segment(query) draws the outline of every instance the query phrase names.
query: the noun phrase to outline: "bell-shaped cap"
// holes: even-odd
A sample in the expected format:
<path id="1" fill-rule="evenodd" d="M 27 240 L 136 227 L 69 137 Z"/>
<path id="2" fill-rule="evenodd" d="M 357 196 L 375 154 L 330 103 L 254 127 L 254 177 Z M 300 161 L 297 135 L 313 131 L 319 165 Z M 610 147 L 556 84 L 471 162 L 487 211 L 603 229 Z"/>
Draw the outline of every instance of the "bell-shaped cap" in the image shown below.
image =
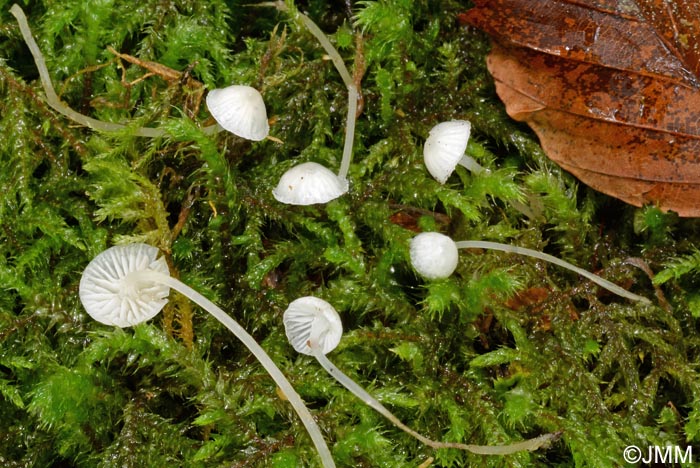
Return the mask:
<path id="1" fill-rule="evenodd" d="M 325 167 L 315 162 L 306 162 L 293 167 L 283 174 L 277 186 L 273 191 L 273 196 L 282 203 L 294 205 L 308 205 L 328 202 L 341 196 L 347 192 L 349 188 L 347 179 L 341 178 Z"/>
<path id="2" fill-rule="evenodd" d="M 221 127 L 243 138 L 255 141 L 263 140 L 269 134 L 269 127 L 265 105 L 261 94 L 253 87 L 242 85 L 233 85 L 222 89 L 213 89 L 206 95 L 206 104 L 211 114 Z"/>
<path id="3" fill-rule="evenodd" d="M 146 244 L 136 243 L 111 247 L 95 257 L 84 270 L 79 287 L 79 297 L 87 313 L 96 320 L 104 324 L 122 327 L 132 326 L 150 319 L 157 315 L 167 302 L 169 287 L 146 279 L 148 272 L 153 271 L 169 275 L 169 271 L 165 258 L 158 257 L 159 249 Z M 129 275 L 133 273 L 140 273 L 137 275 Z"/>
<path id="4" fill-rule="evenodd" d="M 342 324 L 338 313 L 327 301 L 311 296 L 305 296 L 291 302 L 283 315 L 283 319 L 286 335 L 290 343 L 297 352 L 308 355 L 314 354 L 308 344 L 317 345 L 323 354 L 327 354 L 338 345 L 342 336 Z"/>
<path id="5" fill-rule="evenodd" d="M 455 242 L 449 236 L 434 232 L 427 232 L 416 235 L 410 242 L 410 257 L 413 268 L 422 276 L 430 280 L 446 278 L 453 273 L 457 266 L 458 260 L 458 250 Z"/>
<path id="6" fill-rule="evenodd" d="M 430 130 L 429 135 L 425 142 L 423 155 L 426 167 L 431 175 L 440 183 L 444 184 L 452 173 L 464 155 L 470 135 L 471 125 L 469 121 L 459 120 L 455 120 L 439 123 Z"/>

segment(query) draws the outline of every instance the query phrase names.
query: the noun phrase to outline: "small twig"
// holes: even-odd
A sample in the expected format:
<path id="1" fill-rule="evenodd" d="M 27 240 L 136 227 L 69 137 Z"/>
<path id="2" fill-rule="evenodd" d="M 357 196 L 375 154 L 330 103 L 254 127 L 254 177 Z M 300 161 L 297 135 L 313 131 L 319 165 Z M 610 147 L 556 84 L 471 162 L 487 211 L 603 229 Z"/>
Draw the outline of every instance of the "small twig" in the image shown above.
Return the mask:
<path id="1" fill-rule="evenodd" d="M 357 89 L 358 94 L 357 117 L 358 117 L 362 114 L 364 107 L 364 97 L 362 91 L 361 83 L 366 70 L 366 62 L 364 54 L 364 38 L 361 32 L 357 32 L 355 35 L 355 55 L 353 73 L 353 81 Z"/>
<path id="2" fill-rule="evenodd" d="M 108 66 L 112 61 L 106 63 L 90 66 L 85 68 L 79 71 L 67 78 L 60 90 L 57 96 L 62 96 L 65 92 L 68 84 L 70 81 L 78 76 L 89 73 L 92 73 Z"/>
<path id="3" fill-rule="evenodd" d="M 180 212 L 178 216 L 178 220 L 171 232 L 171 242 L 175 240 L 178 236 L 183 228 L 187 220 L 192 207 L 194 203 L 199 197 L 199 188 L 197 187 L 193 189 L 192 188 L 188 191 L 186 199 L 183 201 L 182 206 Z"/>
<path id="4" fill-rule="evenodd" d="M 161 77 L 167 81 L 177 81 L 182 77 L 183 73 L 156 62 L 142 60 L 129 54 L 124 54 L 117 51 L 112 46 L 107 46 L 108 51 L 118 57 L 128 62 L 139 66 L 151 72 L 151 76 L 156 75 Z"/>
<path id="5" fill-rule="evenodd" d="M 636 267 L 642 270 L 647 276 L 652 283 L 655 291 L 655 294 L 659 302 L 659 304 L 664 310 L 668 312 L 672 312 L 672 307 L 665 297 L 661 288 L 657 285 L 653 283 L 654 273 L 649 266 L 647 262 L 640 258 L 636 257 L 629 257 L 622 262 Z"/>

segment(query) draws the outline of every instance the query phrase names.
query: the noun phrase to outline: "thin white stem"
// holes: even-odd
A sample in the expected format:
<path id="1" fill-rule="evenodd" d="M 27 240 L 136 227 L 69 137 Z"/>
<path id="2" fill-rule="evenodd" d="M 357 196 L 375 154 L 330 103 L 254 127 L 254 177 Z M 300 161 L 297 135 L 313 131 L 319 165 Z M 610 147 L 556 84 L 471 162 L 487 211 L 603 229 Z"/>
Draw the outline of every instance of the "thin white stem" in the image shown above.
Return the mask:
<path id="1" fill-rule="evenodd" d="M 321 351 L 315 344 L 309 343 L 314 356 L 322 367 L 335 379 L 366 404 L 378 412 L 399 428 L 424 444 L 435 449 L 443 449 L 448 448 L 464 450 L 477 454 L 490 455 L 504 455 L 526 450 L 535 450 L 555 439 L 560 434 L 550 433 L 531 439 L 509 445 L 495 446 L 487 446 L 435 441 L 424 436 L 411 429 L 403 423 L 378 401 L 348 376 L 338 369 Z"/>
<path id="2" fill-rule="evenodd" d="M 298 18 L 307 28 L 312 35 L 317 39 L 332 61 L 344 82 L 347 87 L 354 86 L 354 83 L 348 70 L 340 55 L 320 28 L 307 16 L 297 10 L 295 14 Z M 278 10 L 287 12 L 289 9 L 283 1 L 278 1 L 273 4 Z"/>
<path id="3" fill-rule="evenodd" d="M 489 169 L 485 168 L 478 163 L 474 158 L 465 154 L 458 163 L 460 165 L 466 168 L 471 172 L 475 174 L 479 174 L 485 172 L 487 173 L 490 172 Z"/>
<path id="4" fill-rule="evenodd" d="M 456 242 L 457 248 L 478 248 L 502 251 L 537 258 L 546 261 L 575 272 L 604 288 L 622 297 L 647 304 L 651 303 L 649 299 L 632 293 L 617 285 L 588 271 L 556 257 L 536 250 L 494 242 L 484 241 L 462 241 Z"/>
<path id="5" fill-rule="evenodd" d="M 232 332 L 251 352 L 270 375 L 292 406 L 301 419 L 312 440 L 321 459 L 323 467 L 331 468 L 335 467 L 334 461 L 318 426 L 301 398 L 280 370 L 265 351 L 245 329 L 215 304 L 193 289 L 180 281 L 168 275 L 150 270 L 130 274 L 137 275 L 140 279 L 164 284 L 184 295 L 207 311 Z"/>
<path id="6" fill-rule="evenodd" d="M 63 103 L 55 92 L 43 55 L 34 38 L 23 10 L 15 3 L 10 9 L 11 14 L 16 18 L 22 35 L 34 59 L 46 97 L 47 104 L 55 110 L 77 123 L 95 130 L 109 133 L 122 132 L 128 129 L 126 125 L 102 121 L 79 113 Z M 165 135 L 165 131 L 159 128 L 145 127 L 141 127 L 130 130 L 135 136 L 150 137 L 160 137 Z M 221 130 L 217 124 L 202 129 L 207 134 L 214 134 Z"/>
<path id="7" fill-rule="evenodd" d="M 297 10 L 294 15 L 306 26 L 309 31 L 319 42 L 330 58 L 340 75 L 348 90 L 348 109 L 346 123 L 344 148 L 338 176 L 342 181 L 346 179 L 352 159 L 352 153 L 354 140 L 358 95 L 357 88 L 341 56 L 320 28 L 307 16 Z M 281 11 L 288 11 L 289 9 L 283 1 L 278 1 L 271 4 L 267 3 L 261 5 L 272 5 Z"/>
<path id="8" fill-rule="evenodd" d="M 354 139 L 357 108 L 357 103 L 358 95 L 356 87 L 353 85 L 348 85 L 348 109 L 346 123 L 344 148 L 340 168 L 338 173 L 338 177 L 344 180 L 346 179 L 352 159 L 353 145 Z"/>

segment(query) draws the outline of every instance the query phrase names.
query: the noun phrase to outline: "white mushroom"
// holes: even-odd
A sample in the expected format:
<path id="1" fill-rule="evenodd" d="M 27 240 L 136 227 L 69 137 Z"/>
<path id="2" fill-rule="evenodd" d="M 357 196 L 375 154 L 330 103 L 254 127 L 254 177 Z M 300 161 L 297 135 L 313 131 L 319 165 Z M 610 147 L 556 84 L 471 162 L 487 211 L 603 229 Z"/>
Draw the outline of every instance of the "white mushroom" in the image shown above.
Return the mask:
<path id="1" fill-rule="evenodd" d="M 273 196 L 282 203 L 296 205 L 307 205 L 325 203 L 339 197 L 348 191 L 348 181 L 337 176 L 327 168 L 315 162 L 306 162 L 295 166 L 284 173 L 277 186 L 273 191 Z"/>
<path id="2" fill-rule="evenodd" d="M 158 258 L 158 248 L 139 243 L 112 247 L 97 255 L 87 266 L 80 281 L 79 296 L 88 314 L 101 323 L 123 327 L 135 325 L 148 320 L 157 314 L 167 302 L 169 288 L 174 289 L 190 299 L 208 312 L 231 331 L 248 348 L 270 375 L 298 414 L 306 428 L 318 452 L 324 467 L 335 467 L 329 450 L 315 421 L 299 395 L 260 345 L 233 319 L 221 309 L 202 295 L 182 282 L 170 276 L 168 267 L 163 257 Z"/>
<path id="3" fill-rule="evenodd" d="M 142 283 L 138 276 L 130 273 L 140 271 L 148 271 L 169 276 L 169 270 L 164 257 L 158 258 L 158 249 L 145 244 L 132 244 L 123 246 L 115 246 L 101 253 L 90 262 L 84 271 L 79 286 L 79 297 L 86 310 L 91 317 L 101 323 L 121 327 L 129 327 L 149 320 L 159 313 L 166 303 L 170 289 L 168 285 L 154 282 Z"/>
<path id="4" fill-rule="evenodd" d="M 206 97 L 206 103 L 210 112 L 219 125 L 232 133 L 243 138 L 255 141 L 263 140 L 269 134 L 269 127 L 265 105 L 261 94 L 253 87 L 242 85 L 232 85 L 225 88 L 210 90 Z"/>
<path id="5" fill-rule="evenodd" d="M 440 123 L 434 126 L 430 131 L 424 145 L 424 162 L 430 174 L 441 183 L 445 183 L 458 164 L 463 166 L 476 174 L 488 171 L 469 156 L 464 154 L 470 137 L 471 125 L 469 121 L 461 120 L 454 120 Z"/>
<path id="6" fill-rule="evenodd" d="M 301 171 L 294 167 L 285 173 L 273 194 L 277 200 L 285 204 L 302 205 L 325 203 L 339 197 L 348 191 L 347 177 L 352 158 L 352 153 L 356 121 L 358 94 L 356 86 L 340 55 L 323 32 L 310 18 L 299 11 L 295 11 L 294 16 L 300 20 L 316 38 L 329 56 L 344 82 L 348 91 L 348 105 L 345 129 L 345 138 L 343 152 L 340 167 L 336 177 L 337 181 L 329 183 L 330 179 L 327 174 L 302 179 L 298 176 Z M 283 182 L 290 179 L 296 181 L 295 190 L 305 195 L 296 195 L 288 193 L 288 189 L 283 186 Z M 278 1 L 272 4 L 281 11 L 289 11 L 286 2 Z M 314 173 L 321 171 L 315 167 Z M 304 171 L 310 170 L 305 166 Z"/>
<path id="7" fill-rule="evenodd" d="M 327 354 L 336 348 L 342 336 L 342 323 L 337 312 L 327 301 L 311 296 L 306 296 L 291 302 L 283 315 L 283 321 L 287 337 L 290 343 L 297 352 L 308 355 L 314 355 L 311 346 L 317 346 L 323 354 Z"/>
<path id="8" fill-rule="evenodd" d="M 456 258 L 452 258 L 460 248 L 477 248 L 507 252 L 537 258 L 575 272 L 613 293 L 628 299 L 645 303 L 650 303 L 649 299 L 630 292 L 613 283 L 590 272 L 549 254 L 526 248 L 496 242 L 471 240 L 455 242 L 449 237 L 440 233 L 429 232 L 419 234 L 410 241 L 410 256 L 412 265 L 417 272 L 428 279 L 437 279 L 449 277 L 456 267 Z"/>
<path id="9" fill-rule="evenodd" d="M 290 343 L 297 352 L 314 356 L 321 366 L 334 378 L 348 390 L 399 428 L 423 443 L 435 449 L 450 448 L 465 450 L 480 454 L 508 454 L 524 450 L 534 450 L 552 441 L 559 434 L 548 434 L 532 439 L 506 446 L 486 446 L 434 441 L 416 432 L 404 424 L 384 406 L 359 385 L 335 366 L 325 355 L 336 347 L 342 335 L 342 325 L 338 313 L 327 301 L 311 296 L 305 296 L 292 301 L 283 315 L 286 334 Z"/>
<path id="10" fill-rule="evenodd" d="M 448 277 L 453 273 L 457 266 L 458 260 L 458 251 L 455 242 L 450 238 L 442 234 L 434 232 L 425 232 L 415 236 L 410 242 L 410 256 L 413 267 L 420 275 L 428 279 L 434 280 Z"/>

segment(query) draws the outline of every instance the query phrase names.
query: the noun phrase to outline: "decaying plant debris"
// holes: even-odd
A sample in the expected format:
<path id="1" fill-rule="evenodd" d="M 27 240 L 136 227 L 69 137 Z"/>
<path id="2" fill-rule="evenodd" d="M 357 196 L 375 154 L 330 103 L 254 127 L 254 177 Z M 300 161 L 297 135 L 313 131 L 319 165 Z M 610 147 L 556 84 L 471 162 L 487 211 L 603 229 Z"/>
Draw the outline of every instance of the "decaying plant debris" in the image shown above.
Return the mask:
<path id="1" fill-rule="evenodd" d="M 342 154 L 347 88 L 312 36 L 287 14 L 241 2 L 93 2 L 30 3 L 25 9 L 62 101 L 99 120 L 129 124 L 125 131 L 111 135 L 76 126 L 47 107 L 35 68 L 6 3 L 0 8 L 1 184 L 0 225 L 0 460 L 4 466 L 314 466 L 318 459 L 301 423 L 254 358 L 211 318 L 194 312 L 189 301 L 173 295 L 162 316 L 126 331 L 101 325 L 88 318 L 78 299 L 79 276 L 92 257 L 113 244 L 139 241 L 156 246 L 166 255 L 171 273 L 206 294 L 255 336 L 311 408 L 339 466 L 416 466 L 432 459 L 432 466 L 607 466 L 620 462 L 627 445 L 692 445 L 700 442 L 700 383 L 698 371 L 698 224 L 652 208 L 633 208 L 582 187 L 544 157 L 533 134 L 507 117 L 484 66 L 489 41 L 478 31 L 458 25 L 457 16 L 470 5 L 448 1 L 376 0 L 353 4 L 313 1 L 297 4 L 326 31 L 349 65 L 362 97 L 347 195 L 324 205 L 292 207 L 276 202 L 271 192 L 286 169 L 306 160 L 337 168 Z M 306 294 L 324 298 L 340 312 L 346 332 L 331 359 L 411 427 L 436 439 L 474 444 L 515 442 L 548 432 L 563 431 L 561 439 L 545 450 L 495 457 L 427 448 L 392 426 L 333 381 L 310 357 L 297 355 L 286 340 L 281 315 L 291 301 Z M 457 238 L 505 242 L 554 254 L 652 300 L 654 305 L 637 304 L 611 295 L 574 275 L 536 261 L 495 252 L 464 251 L 451 278 L 427 282 L 410 269 L 408 242 L 419 231 L 439 231 Z M 201 130 L 213 122 L 202 104 L 202 89 L 248 84 L 262 91 L 275 140 L 252 143 L 224 133 L 210 136 Z M 473 139 L 466 151 L 489 171 L 475 175 L 459 167 L 444 186 L 432 179 L 422 163 L 422 146 L 433 125 L 452 118 L 471 121 Z M 165 129 L 163 138 L 141 138 L 128 130 L 142 126 Z"/>

